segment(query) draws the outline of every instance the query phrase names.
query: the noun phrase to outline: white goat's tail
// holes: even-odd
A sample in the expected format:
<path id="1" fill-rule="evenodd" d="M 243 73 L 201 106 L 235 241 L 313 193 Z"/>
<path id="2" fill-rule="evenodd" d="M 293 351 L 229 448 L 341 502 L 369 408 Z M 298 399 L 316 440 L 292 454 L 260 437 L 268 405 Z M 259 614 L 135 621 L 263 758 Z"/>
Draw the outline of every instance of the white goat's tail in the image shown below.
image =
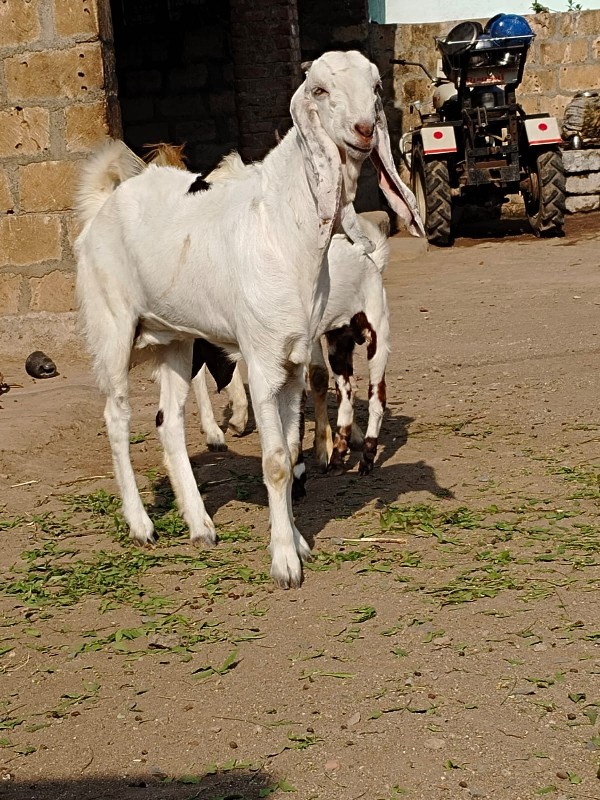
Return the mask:
<path id="1" fill-rule="evenodd" d="M 112 140 L 86 162 L 82 170 L 79 186 L 76 195 L 76 208 L 81 221 L 84 225 L 94 218 L 104 203 L 120 183 L 141 173 L 146 167 L 145 162 L 134 153 L 121 140 Z"/>

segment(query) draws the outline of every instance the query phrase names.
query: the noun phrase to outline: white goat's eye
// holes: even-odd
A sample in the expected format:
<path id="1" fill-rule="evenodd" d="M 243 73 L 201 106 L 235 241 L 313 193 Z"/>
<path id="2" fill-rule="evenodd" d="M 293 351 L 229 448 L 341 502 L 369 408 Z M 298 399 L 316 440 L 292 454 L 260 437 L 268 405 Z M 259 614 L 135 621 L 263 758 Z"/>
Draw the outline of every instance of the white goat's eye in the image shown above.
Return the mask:
<path id="1" fill-rule="evenodd" d="M 316 97 L 319 97 L 328 94 L 326 90 L 321 87 L 316 87 L 312 90 L 312 94 Z"/>

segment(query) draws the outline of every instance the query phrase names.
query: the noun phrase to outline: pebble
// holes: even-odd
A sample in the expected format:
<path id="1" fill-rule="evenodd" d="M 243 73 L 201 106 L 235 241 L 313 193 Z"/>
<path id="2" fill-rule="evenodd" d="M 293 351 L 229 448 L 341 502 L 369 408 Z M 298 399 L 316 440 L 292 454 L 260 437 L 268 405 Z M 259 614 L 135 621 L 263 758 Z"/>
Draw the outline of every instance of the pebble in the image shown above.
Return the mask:
<path id="1" fill-rule="evenodd" d="M 341 765 L 339 760 L 331 759 L 326 762 L 324 766 L 325 766 L 325 770 L 330 771 L 334 771 L 339 769 Z"/>
<path id="2" fill-rule="evenodd" d="M 162 779 L 168 777 L 167 773 L 161 768 L 153 766 L 148 767 L 148 772 L 154 777 Z"/>
<path id="3" fill-rule="evenodd" d="M 440 738 L 431 737 L 424 741 L 424 745 L 427 749 L 434 750 L 438 750 L 444 748 L 445 744 L 445 740 Z"/>

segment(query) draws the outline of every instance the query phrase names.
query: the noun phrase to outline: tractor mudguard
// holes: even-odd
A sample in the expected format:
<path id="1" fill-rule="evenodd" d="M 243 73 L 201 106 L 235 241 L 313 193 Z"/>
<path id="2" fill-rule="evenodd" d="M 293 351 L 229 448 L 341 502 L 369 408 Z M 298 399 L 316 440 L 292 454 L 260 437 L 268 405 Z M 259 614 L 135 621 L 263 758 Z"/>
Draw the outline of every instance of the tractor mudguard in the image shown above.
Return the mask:
<path id="1" fill-rule="evenodd" d="M 528 142 L 528 144 L 532 146 L 554 144 L 560 144 L 562 139 L 557 121 L 555 117 L 543 117 L 539 118 L 529 118 L 524 120 L 524 126 Z"/>
<path id="2" fill-rule="evenodd" d="M 453 126 L 434 126 L 430 127 L 423 127 L 420 131 L 423 147 L 423 151 L 425 155 L 449 153 L 457 152 L 455 132 Z"/>

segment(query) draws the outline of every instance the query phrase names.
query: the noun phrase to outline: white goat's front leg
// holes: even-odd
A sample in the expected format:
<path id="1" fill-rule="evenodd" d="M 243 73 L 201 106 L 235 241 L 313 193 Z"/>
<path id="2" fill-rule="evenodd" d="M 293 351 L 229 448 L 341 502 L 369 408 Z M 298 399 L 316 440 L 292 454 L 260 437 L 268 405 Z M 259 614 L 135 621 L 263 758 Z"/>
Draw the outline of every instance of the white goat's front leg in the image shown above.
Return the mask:
<path id="1" fill-rule="evenodd" d="M 157 430 L 163 446 L 165 461 L 179 509 L 188 526 L 191 540 L 201 542 L 208 547 L 216 543 L 215 526 L 206 511 L 193 474 L 186 448 L 184 421 L 184 410 L 191 377 L 190 372 L 192 342 L 176 342 L 164 348 L 160 355 L 160 404 L 156 419 Z"/>
<path id="2" fill-rule="evenodd" d="M 198 372 L 192 381 L 192 385 L 198 406 L 200 417 L 200 421 L 202 429 L 205 434 L 208 448 L 213 451 L 223 451 L 227 449 L 224 433 L 217 424 L 208 390 L 206 375 L 206 365 L 204 364 Z"/>
<path id="3" fill-rule="evenodd" d="M 292 463 L 291 456 L 283 429 L 279 408 L 278 395 L 282 388 L 272 386 L 264 376 L 259 364 L 248 363 L 248 371 L 250 394 L 261 442 L 263 478 L 268 493 L 271 531 L 270 551 L 272 560 L 271 575 L 275 583 L 282 588 L 298 588 L 302 581 L 302 565 L 296 549 L 291 507 Z"/>
<path id="4" fill-rule="evenodd" d="M 246 428 L 248 420 L 248 401 L 243 380 L 240 369 L 237 363 L 232 378 L 232 380 L 226 388 L 232 411 L 231 416 L 228 422 L 228 426 L 232 428 L 235 434 L 242 435 Z"/>
<path id="5" fill-rule="evenodd" d="M 296 551 L 302 562 L 306 562 L 312 559 L 310 547 L 296 527 L 293 512 L 292 499 L 299 499 L 304 496 L 305 466 L 301 450 L 304 432 L 301 417 L 301 407 L 305 399 L 306 391 L 305 387 L 304 366 L 295 366 L 292 370 L 285 385 L 281 389 L 278 398 L 280 416 L 282 423 L 282 428 L 289 452 L 293 471 L 293 477 L 288 500 L 288 513 L 293 532 Z M 296 491 L 297 497 L 293 498 Z"/>
<path id="6" fill-rule="evenodd" d="M 314 450 L 317 463 L 323 470 L 327 470 L 333 449 L 333 439 L 328 416 L 327 403 L 327 397 L 329 381 L 329 372 L 324 359 L 320 338 L 313 345 L 309 370 L 309 378 L 313 398 L 315 421 L 315 431 Z"/>

